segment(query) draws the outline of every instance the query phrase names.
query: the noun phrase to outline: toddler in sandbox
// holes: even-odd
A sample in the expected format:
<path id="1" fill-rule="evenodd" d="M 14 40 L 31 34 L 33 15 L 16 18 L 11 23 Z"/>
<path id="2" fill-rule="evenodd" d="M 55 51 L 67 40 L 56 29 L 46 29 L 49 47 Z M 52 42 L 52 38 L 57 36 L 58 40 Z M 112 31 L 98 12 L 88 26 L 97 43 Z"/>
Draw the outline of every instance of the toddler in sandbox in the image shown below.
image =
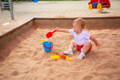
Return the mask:
<path id="1" fill-rule="evenodd" d="M 100 45 L 98 41 L 92 36 L 91 37 L 90 33 L 85 30 L 85 22 L 82 18 L 78 18 L 74 20 L 73 23 L 73 29 L 67 29 L 69 30 L 64 29 L 60 29 L 56 28 L 56 30 L 55 28 L 56 32 L 67 32 L 71 34 L 74 38 L 74 40 L 70 46 L 70 47 L 66 52 L 65 50 L 64 54 L 73 54 L 74 49 L 75 50 L 79 51 L 80 55 L 79 53 L 78 59 L 82 59 L 85 58 L 85 54 L 91 51 L 92 45 L 91 41 L 92 41 L 96 44 L 95 45 L 99 47 Z"/>

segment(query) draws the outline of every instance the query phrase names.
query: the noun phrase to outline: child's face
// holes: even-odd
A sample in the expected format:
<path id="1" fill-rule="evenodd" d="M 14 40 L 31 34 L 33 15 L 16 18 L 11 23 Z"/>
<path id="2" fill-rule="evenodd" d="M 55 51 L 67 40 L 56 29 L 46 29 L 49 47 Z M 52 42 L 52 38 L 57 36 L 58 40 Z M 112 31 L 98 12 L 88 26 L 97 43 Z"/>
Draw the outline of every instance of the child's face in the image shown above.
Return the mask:
<path id="1" fill-rule="evenodd" d="M 79 23 L 76 21 L 73 22 L 73 27 L 74 31 L 78 33 L 82 30 L 81 25 L 81 23 Z"/>

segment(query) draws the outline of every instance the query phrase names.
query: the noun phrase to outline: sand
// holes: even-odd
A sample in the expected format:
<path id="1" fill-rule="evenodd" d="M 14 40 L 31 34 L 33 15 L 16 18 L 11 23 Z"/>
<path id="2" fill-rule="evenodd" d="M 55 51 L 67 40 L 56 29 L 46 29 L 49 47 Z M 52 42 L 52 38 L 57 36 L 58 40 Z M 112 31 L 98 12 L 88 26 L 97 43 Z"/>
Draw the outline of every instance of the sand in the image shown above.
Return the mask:
<path id="1" fill-rule="evenodd" d="M 50 29 L 44 28 L 46 29 L 38 28 L 36 29 L 32 29 L 18 37 L 16 39 L 9 43 L 9 44 L 0 54 L 0 80 L 120 80 L 120 33 L 120 29 L 113 30 L 113 29 L 92 30 L 90 30 L 90 33 L 98 39 L 102 44 L 101 48 L 99 49 L 97 49 L 94 45 L 92 51 L 88 54 L 86 59 L 81 60 L 77 60 L 78 53 L 75 54 L 69 57 L 73 58 L 72 59 L 72 61 L 61 60 L 57 60 L 57 61 L 51 59 L 50 56 L 53 53 L 57 52 L 61 52 L 67 49 L 70 42 L 71 42 L 72 38 L 70 34 L 68 33 L 57 33 L 53 36 L 51 40 L 54 44 L 54 52 L 52 52 L 48 54 L 44 53 L 42 46 L 39 40 L 46 38 L 44 36 L 46 32 L 50 31 Z"/>

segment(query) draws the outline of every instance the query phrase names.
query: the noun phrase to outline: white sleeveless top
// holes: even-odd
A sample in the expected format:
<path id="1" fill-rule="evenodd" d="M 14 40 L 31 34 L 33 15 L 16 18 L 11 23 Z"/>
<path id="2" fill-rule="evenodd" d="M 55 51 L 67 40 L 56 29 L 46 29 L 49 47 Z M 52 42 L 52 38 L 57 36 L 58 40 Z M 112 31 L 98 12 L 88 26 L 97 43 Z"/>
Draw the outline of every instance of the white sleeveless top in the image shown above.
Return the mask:
<path id="1" fill-rule="evenodd" d="M 90 38 L 90 33 L 86 31 L 83 31 L 79 34 L 76 33 L 73 29 L 69 29 L 68 32 L 72 34 L 74 38 L 74 43 L 76 43 L 78 45 L 84 45 L 86 43 L 91 41 Z"/>

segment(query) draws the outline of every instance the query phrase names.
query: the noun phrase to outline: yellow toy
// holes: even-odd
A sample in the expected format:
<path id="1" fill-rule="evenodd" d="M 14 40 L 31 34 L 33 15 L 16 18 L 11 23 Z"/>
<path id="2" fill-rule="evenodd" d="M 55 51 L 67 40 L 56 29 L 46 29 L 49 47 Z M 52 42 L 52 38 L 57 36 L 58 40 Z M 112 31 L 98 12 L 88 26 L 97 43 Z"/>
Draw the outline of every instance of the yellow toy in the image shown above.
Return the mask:
<path id="1" fill-rule="evenodd" d="M 102 5 L 103 4 L 99 3 L 98 2 L 97 9 L 102 9 Z"/>
<path id="2" fill-rule="evenodd" d="M 88 7 L 88 9 L 92 9 L 92 4 L 89 4 Z"/>
<path id="3" fill-rule="evenodd" d="M 49 57 L 52 59 L 53 59 L 57 60 L 61 58 L 59 55 L 55 54 L 54 54 Z"/>
<path id="4" fill-rule="evenodd" d="M 88 8 L 91 9 L 99 9 L 106 8 L 110 8 L 111 6 L 110 0 L 90 0 L 90 2 L 88 4 Z"/>
<path id="5" fill-rule="evenodd" d="M 50 56 L 50 58 L 56 60 L 60 59 L 64 59 L 68 61 L 69 61 L 73 60 L 69 57 L 64 55 L 61 55 L 57 53 L 58 54 L 54 54 Z"/>
<path id="6" fill-rule="evenodd" d="M 47 40 L 40 40 L 41 43 L 45 42 Z"/>

